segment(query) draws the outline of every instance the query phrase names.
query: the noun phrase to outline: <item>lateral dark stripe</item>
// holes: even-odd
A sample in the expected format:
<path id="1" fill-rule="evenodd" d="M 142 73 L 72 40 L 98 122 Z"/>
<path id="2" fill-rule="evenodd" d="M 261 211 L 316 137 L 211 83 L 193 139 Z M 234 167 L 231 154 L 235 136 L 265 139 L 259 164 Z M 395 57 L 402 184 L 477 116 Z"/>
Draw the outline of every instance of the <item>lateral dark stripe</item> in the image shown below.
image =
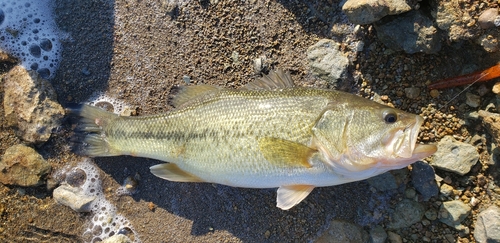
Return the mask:
<path id="1" fill-rule="evenodd" d="M 200 132 L 192 132 L 170 131 L 129 131 L 118 129 L 110 132 L 109 136 L 118 139 L 124 139 L 128 138 L 143 139 L 169 140 L 178 141 L 187 141 L 195 139 L 203 140 L 209 138 L 213 138 L 215 139 L 226 140 L 230 135 L 234 138 L 249 136 L 246 134 L 238 131 L 236 132 L 231 132 L 227 130 L 217 131 L 210 129 L 206 129 Z"/>

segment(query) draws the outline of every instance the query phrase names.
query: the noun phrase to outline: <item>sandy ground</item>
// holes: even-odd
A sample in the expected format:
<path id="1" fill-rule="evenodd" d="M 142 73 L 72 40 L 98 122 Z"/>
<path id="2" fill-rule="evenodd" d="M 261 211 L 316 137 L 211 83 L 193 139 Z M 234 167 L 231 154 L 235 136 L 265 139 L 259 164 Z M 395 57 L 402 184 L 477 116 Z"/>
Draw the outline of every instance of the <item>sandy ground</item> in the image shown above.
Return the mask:
<path id="1" fill-rule="evenodd" d="M 56 0 L 57 22 L 61 30 L 69 34 L 64 40 L 63 58 L 58 73 L 52 82 L 58 94 L 59 102 L 64 105 L 86 101 L 97 92 L 105 92 L 107 96 L 123 102 L 136 110 L 139 115 L 152 114 L 171 109 L 166 102 L 172 85 L 186 84 L 183 78 L 189 77 L 191 83 L 205 83 L 237 88 L 259 76 L 254 72 L 253 60 L 265 55 L 270 68 L 279 67 L 290 71 L 297 85 L 330 86 L 309 74 L 306 49 L 323 37 L 344 40 L 349 35 L 332 27 L 345 22 L 336 1 L 218 1 L 217 5 L 206 1 L 181 2 L 175 6 L 164 0 L 138 0 L 96 1 Z M 154 160 L 128 157 L 94 159 L 102 171 L 104 187 L 109 200 L 115 204 L 121 214 L 130 220 L 144 242 L 303 242 L 313 240 L 326 229 L 331 219 L 342 219 L 369 227 L 382 221 L 369 215 L 376 197 L 365 181 L 333 187 L 315 189 L 305 201 L 289 211 L 283 211 L 275 207 L 276 190 L 242 189 L 210 184 L 174 183 L 162 180 L 149 173 L 149 167 L 159 162 Z M 426 90 L 417 101 L 402 99 L 397 91 L 411 85 L 424 86 L 426 82 L 456 75 L 465 67 L 472 66 L 484 68 L 495 63 L 498 58 L 469 43 L 447 45 L 436 55 L 394 53 L 388 51 L 384 56 L 385 47 L 375 38 L 372 27 L 363 27 L 360 33 L 367 47 L 350 64 L 351 73 L 376 76 L 382 81 L 370 85 L 371 91 L 361 86 L 361 82 L 349 80 L 339 85 L 339 89 L 370 97 L 374 91 L 394 101 L 401 100 L 398 107 L 416 113 L 430 104 L 456 106 L 465 101 L 460 97 L 447 104 L 448 100 L 456 94 L 456 90 L 445 91 L 438 99 L 431 99 Z M 68 208 L 55 203 L 46 187 L 32 188 L 7 187 L 0 184 L 0 239 L 12 242 L 79 242 L 89 216 L 74 212 Z M 67 147 L 70 125 L 66 122 L 62 130 L 38 150 L 57 170 L 67 164 L 74 164 L 82 159 L 69 151 Z M 127 176 L 140 175 L 138 192 L 130 196 L 117 197 L 114 192 Z M 19 143 L 12 130 L 3 126 L 1 153 L 10 145 Z M 403 70 L 403 80 L 397 84 L 392 78 L 398 70 Z M 476 132 L 464 129 L 459 135 L 465 138 Z M 397 200 L 403 195 L 393 195 L 386 203 Z M 445 113 L 455 115 L 459 112 L 443 109 Z M 438 138 L 432 137 L 428 142 L 435 142 Z"/>

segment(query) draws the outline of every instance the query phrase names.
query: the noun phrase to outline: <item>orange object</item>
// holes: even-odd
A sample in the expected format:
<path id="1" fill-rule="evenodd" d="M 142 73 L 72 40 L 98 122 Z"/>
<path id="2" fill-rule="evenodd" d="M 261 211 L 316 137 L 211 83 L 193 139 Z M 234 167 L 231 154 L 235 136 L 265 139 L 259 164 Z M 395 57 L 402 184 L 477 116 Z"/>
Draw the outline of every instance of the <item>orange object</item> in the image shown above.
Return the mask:
<path id="1" fill-rule="evenodd" d="M 482 82 L 490 80 L 495 78 L 500 77 L 500 63 L 485 70 L 472 73 L 455 77 L 444 79 L 432 84 L 428 85 L 428 89 L 440 89 L 453 87 L 465 85 L 470 84 L 477 82 Z"/>

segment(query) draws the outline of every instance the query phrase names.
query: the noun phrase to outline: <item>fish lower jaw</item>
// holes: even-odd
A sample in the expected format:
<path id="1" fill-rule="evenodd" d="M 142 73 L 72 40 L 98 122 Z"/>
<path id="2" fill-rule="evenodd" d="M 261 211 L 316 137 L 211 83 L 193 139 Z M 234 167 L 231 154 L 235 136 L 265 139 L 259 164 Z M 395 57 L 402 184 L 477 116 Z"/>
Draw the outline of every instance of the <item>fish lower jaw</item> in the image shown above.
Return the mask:
<path id="1" fill-rule="evenodd" d="M 433 154 L 437 151 L 437 146 L 433 144 L 416 144 L 415 148 L 413 151 L 412 158 L 414 158 L 418 160 L 421 159 L 425 158 L 432 155 Z"/>

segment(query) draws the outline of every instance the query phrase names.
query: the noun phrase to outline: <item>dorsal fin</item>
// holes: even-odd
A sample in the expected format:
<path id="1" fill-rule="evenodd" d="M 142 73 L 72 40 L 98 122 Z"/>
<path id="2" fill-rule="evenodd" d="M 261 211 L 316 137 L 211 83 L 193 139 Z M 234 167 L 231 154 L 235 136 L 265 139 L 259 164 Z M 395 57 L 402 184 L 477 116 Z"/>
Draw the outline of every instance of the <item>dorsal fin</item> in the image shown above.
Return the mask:
<path id="1" fill-rule="evenodd" d="M 171 91 L 169 102 L 172 106 L 176 108 L 189 102 L 200 98 L 206 95 L 214 93 L 222 89 L 216 86 L 209 85 L 203 84 L 192 86 L 174 86 Z"/>
<path id="2" fill-rule="evenodd" d="M 251 90 L 273 90 L 278 89 L 289 88 L 294 87 L 294 84 L 289 73 L 285 72 L 281 69 L 278 69 L 274 71 L 270 71 L 270 73 L 244 86 L 242 89 Z"/>

